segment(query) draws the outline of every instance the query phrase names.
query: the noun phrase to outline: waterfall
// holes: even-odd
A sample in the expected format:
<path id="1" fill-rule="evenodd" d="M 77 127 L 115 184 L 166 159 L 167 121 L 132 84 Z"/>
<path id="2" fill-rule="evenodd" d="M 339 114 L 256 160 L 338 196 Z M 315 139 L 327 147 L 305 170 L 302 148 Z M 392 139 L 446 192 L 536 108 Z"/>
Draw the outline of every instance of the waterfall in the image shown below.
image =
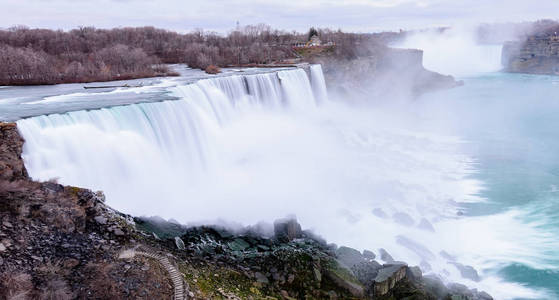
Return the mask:
<path id="1" fill-rule="evenodd" d="M 314 93 L 316 98 L 319 102 L 324 102 L 328 100 L 327 90 L 326 89 L 326 85 L 322 69 L 322 66 L 318 64 L 310 66 L 311 77 L 311 81 Z"/>
<path id="2" fill-rule="evenodd" d="M 168 92 L 181 100 L 127 105 L 87 111 L 77 111 L 60 114 L 44 115 L 18 121 L 18 128 L 26 140 L 23 156 L 31 177 L 37 180 L 59 178 L 61 183 L 103 190 L 107 193 L 110 203 L 120 210 L 142 213 L 147 211 L 134 211 L 129 202 L 126 187 L 138 185 L 150 186 L 157 182 L 157 186 L 146 190 L 143 195 L 136 195 L 135 201 L 149 202 L 151 197 L 161 197 L 160 188 L 186 185 L 219 163 L 220 141 L 228 124 L 251 112 L 284 112 L 314 109 L 319 101 L 314 91 L 319 91 L 320 102 L 325 100 L 324 78 L 310 81 L 304 69 L 295 69 L 260 74 L 227 76 L 201 80 L 192 84 L 170 87 Z M 153 176 L 173 175 L 162 183 Z M 320 70 L 313 66 L 312 78 L 317 77 Z"/>

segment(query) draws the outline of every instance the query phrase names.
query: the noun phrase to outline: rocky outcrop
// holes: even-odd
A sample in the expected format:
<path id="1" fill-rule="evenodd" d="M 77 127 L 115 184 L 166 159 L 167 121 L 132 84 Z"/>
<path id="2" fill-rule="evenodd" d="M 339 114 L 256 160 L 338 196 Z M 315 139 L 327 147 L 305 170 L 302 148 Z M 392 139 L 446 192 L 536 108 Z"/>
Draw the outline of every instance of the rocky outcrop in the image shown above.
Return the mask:
<path id="1" fill-rule="evenodd" d="M 396 97 L 414 98 L 424 93 L 441 89 L 453 88 L 463 83 L 455 80 L 452 76 L 444 75 L 423 68 L 423 51 L 415 49 L 400 49 L 385 47 L 378 47 L 367 56 L 362 56 L 351 59 L 343 59 L 330 55 L 308 58 L 312 63 L 321 63 L 328 88 L 335 92 L 362 91 L 366 94 L 381 97 L 385 96 Z"/>
<path id="2" fill-rule="evenodd" d="M 559 75 L 559 36 L 555 33 L 534 35 L 527 37 L 524 41 L 508 42 L 505 43 L 502 50 L 502 64 L 507 72 L 539 74 L 546 74 Z"/>
<path id="3" fill-rule="evenodd" d="M 168 287 L 170 282 L 165 270 L 145 259 L 122 261 L 116 260 L 116 254 L 120 248 L 134 240 L 134 229 L 127 217 L 114 211 L 105 205 L 103 194 L 80 188 L 60 185 L 54 182 L 34 182 L 27 175 L 21 157 L 23 140 L 18 133 L 16 125 L 0 123 L 0 299 L 92 299 L 157 298 L 161 297 L 170 298 L 172 291 Z"/>

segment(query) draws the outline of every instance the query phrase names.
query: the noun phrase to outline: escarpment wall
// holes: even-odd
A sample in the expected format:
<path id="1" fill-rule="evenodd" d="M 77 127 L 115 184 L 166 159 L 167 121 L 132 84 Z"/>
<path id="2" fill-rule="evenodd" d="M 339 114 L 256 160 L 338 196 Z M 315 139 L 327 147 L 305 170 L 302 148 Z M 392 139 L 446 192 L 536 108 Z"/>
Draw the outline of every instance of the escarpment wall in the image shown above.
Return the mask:
<path id="1" fill-rule="evenodd" d="M 325 78 L 329 89 L 345 92 L 350 90 L 355 91 L 366 91 L 369 95 L 415 97 L 425 92 L 455 87 L 460 84 L 453 77 L 428 70 L 423 67 L 423 50 L 413 49 L 383 48 L 376 51 L 371 55 L 349 59 L 341 59 L 330 56 L 317 57 L 313 58 L 313 62 L 322 64 Z"/>
<path id="2" fill-rule="evenodd" d="M 541 35 L 537 36 L 529 36 L 525 41 L 509 42 L 504 44 L 502 52 L 502 63 L 505 67 L 505 71 L 519 73 L 542 74 L 559 74 L 559 36 L 555 35 Z"/>

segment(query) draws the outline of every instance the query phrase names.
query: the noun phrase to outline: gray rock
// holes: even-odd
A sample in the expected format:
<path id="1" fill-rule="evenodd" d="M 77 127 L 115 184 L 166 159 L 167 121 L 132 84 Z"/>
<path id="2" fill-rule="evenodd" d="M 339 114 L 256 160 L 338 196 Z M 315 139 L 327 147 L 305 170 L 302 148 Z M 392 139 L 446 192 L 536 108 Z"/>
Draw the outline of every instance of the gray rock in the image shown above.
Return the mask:
<path id="1" fill-rule="evenodd" d="M 413 226 L 415 222 L 411 216 L 406 213 L 400 212 L 398 212 L 394 214 L 393 213 L 393 217 L 394 221 L 402 225 L 407 226 Z"/>
<path id="2" fill-rule="evenodd" d="M 371 260 L 376 258 L 376 256 L 372 251 L 368 250 L 363 250 L 363 254 L 362 252 L 364 258 L 369 259 Z"/>
<path id="3" fill-rule="evenodd" d="M 386 267 L 379 270 L 377 275 L 374 281 L 374 296 L 381 296 L 387 294 L 395 286 L 397 282 L 403 279 L 406 275 L 407 266 L 402 265 L 395 265 Z"/>
<path id="4" fill-rule="evenodd" d="M 113 231 L 114 234 L 118 236 L 122 236 L 126 234 L 120 229 L 119 228 L 115 228 Z"/>
<path id="5" fill-rule="evenodd" d="M 175 237 L 175 243 L 176 247 L 180 250 L 184 250 L 185 249 L 185 245 L 181 238 L 179 237 Z"/>
<path id="6" fill-rule="evenodd" d="M 284 240 L 291 241 L 302 236 L 302 232 L 301 227 L 294 217 L 292 218 L 288 218 L 276 220 L 274 223 L 274 233 L 276 238 L 280 240 Z"/>
<path id="7" fill-rule="evenodd" d="M 476 270 L 471 266 L 463 265 L 459 263 L 455 262 L 448 262 L 451 264 L 455 266 L 460 272 L 462 277 L 468 279 L 478 282 L 480 281 L 480 278 Z"/>
<path id="8" fill-rule="evenodd" d="M 263 274 L 259 272 L 255 272 L 255 274 L 254 275 L 258 283 L 259 282 L 264 284 L 268 284 L 269 282 L 268 278 Z"/>
<path id="9" fill-rule="evenodd" d="M 477 297 L 478 295 L 479 299 L 484 300 L 493 300 L 492 296 L 491 296 L 487 293 L 484 291 L 482 291 L 477 294 Z"/>
<path id="10" fill-rule="evenodd" d="M 97 216 L 93 219 L 99 224 L 102 225 L 106 225 L 107 223 L 107 219 L 105 217 L 101 216 Z"/>
<path id="11" fill-rule="evenodd" d="M 443 299 L 444 297 L 445 299 L 448 294 L 448 290 L 440 278 L 434 275 L 427 275 L 423 276 L 423 283 L 427 292 L 434 294 L 438 299 Z"/>
<path id="12" fill-rule="evenodd" d="M 432 232 L 435 232 L 435 230 L 433 226 L 427 219 L 423 218 L 422 218 L 419 223 L 417 227 L 424 230 Z"/>
<path id="13" fill-rule="evenodd" d="M 338 268 L 334 267 L 335 268 L 327 268 L 324 270 L 325 274 L 324 275 L 330 279 L 333 283 L 342 288 L 346 290 L 350 293 L 355 297 L 359 298 L 363 298 L 365 294 L 365 290 L 361 285 L 356 282 L 357 278 L 353 278 L 355 282 L 351 279 L 353 277 L 348 269 L 347 271 L 343 266 L 339 265 L 338 264 Z M 345 275 L 342 275 L 346 272 L 349 272 Z"/>
<path id="14" fill-rule="evenodd" d="M 372 260 L 370 261 L 365 261 L 359 264 L 352 266 L 351 269 L 352 272 L 359 281 L 365 286 L 371 286 L 378 274 L 378 271 L 384 267 L 377 262 Z"/>
<path id="15" fill-rule="evenodd" d="M 60 192 L 64 190 L 64 186 L 61 185 L 53 182 L 44 182 L 43 185 L 45 188 L 54 192 Z"/>
<path id="16" fill-rule="evenodd" d="M 358 251 L 352 248 L 341 246 L 336 251 L 336 256 L 338 259 L 340 261 L 345 265 L 350 268 L 354 266 L 362 263 L 366 261 L 365 260 L 362 254 Z"/>
<path id="17" fill-rule="evenodd" d="M 5 220 L 2 224 L 3 226 L 8 228 L 12 228 L 13 226 L 10 222 L 6 221 Z"/>
<path id="18" fill-rule="evenodd" d="M 395 260 L 392 257 L 385 249 L 381 248 L 379 250 L 380 259 L 384 261 L 385 262 L 392 262 Z"/>
<path id="19" fill-rule="evenodd" d="M 319 269 L 315 266 L 314 268 L 313 266 L 313 273 L 316 281 L 321 282 L 322 280 L 322 275 Z"/>
<path id="20" fill-rule="evenodd" d="M 236 239 L 228 243 L 229 248 L 234 251 L 243 251 L 250 247 L 250 244 L 245 241 L 244 239 L 240 238 L 236 238 Z"/>
<path id="21" fill-rule="evenodd" d="M 6 245 L 5 247 L 3 243 L 0 243 L 0 252 L 4 252 L 6 249 Z"/>
<path id="22" fill-rule="evenodd" d="M 417 266 L 412 266 L 414 267 L 410 267 L 409 266 L 407 275 L 412 281 L 419 282 L 422 278 L 422 273 L 421 269 Z"/>

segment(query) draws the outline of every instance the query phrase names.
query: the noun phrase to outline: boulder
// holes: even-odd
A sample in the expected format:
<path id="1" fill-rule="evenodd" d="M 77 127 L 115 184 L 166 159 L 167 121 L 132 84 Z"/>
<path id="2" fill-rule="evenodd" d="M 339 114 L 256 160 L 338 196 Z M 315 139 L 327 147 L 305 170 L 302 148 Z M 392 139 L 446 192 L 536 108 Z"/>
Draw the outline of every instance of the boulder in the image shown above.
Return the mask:
<path id="1" fill-rule="evenodd" d="M 184 250 L 185 249 L 185 245 L 181 238 L 179 237 L 175 237 L 174 240 L 175 238 L 175 243 L 176 247 L 180 250 Z"/>
<path id="2" fill-rule="evenodd" d="M 388 262 L 392 262 L 395 260 L 392 257 L 385 249 L 381 248 L 379 250 L 380 259 L 384 261 L 390 263 Z"/>
<path id="3" fill-rule="evenodd" d="M 102 225 L 106 225 L 107 223 L 107 219 L 105 217 L 101 216 L 97 216 L 93 218 L 98 224 Z"/>
<path id="4" fill-rule="evenodd" d="M 401 280 L 406 277 L 407 266 L 403 265 L 390 265 L 392 266 L 385 267 L 379 270 L 373 284 L 373 296 L 381 296 L 386 294 Z"/>
<path id="5" fill-rule="evenodd" d="M 368 250 L 363 250 L 363 256 L 365 259 L 369 259 L 370 260 L 375 259 L 376 256 L 372 251 Z"/>
<path id="6" fill-rule="evenodd" d="M 476 270 L 471 266 L 463 265 L 459 263 L 455 262 L 448 262 L 451 264 L 455 266 L 460 272 L 462 277 L 468 279 L 478 282 L 480 281 L 480 278 Z"/>
<path id="7" fill-rule="evenodd" d="M 278 240 L 287 241 L 291 241 L 302 236 L 302 231 L 300 225 L 295 218 L 287 218 L 283 219 L 279 219 L 274 222 L 274 232 L 275 236 Z"/>
<path id="8" fill-rule="evenodd" d="M 364 288 L 353 274 L 339 262 L 335 260 L 331 260 L 325 267 L 323 271 L 324 275 L 332 282 L 339 287 L 346 290 L 353 296 L 359 298 L 363 298 L 365 294 Z"/>
<path id="9" fill-rule="evenodd" d="M 435 296 L 439 299 L 443 299 L 447 297 L 449 295 L 449 291 L 439 277 L 438 277 L 434 275 L 425 275 L 427 276 L 423 276 L 423 283 L 427 292 L 434 295 Z"/>
<path id="10" fill-rule="evenodd" d="M 415 267 L 409 267 L 407 271 L 407 275 L 406 276 L 410 279 L 415 282 L 417 282 L 421 281 L 422 277 L 422 273 L 421 269 L 417 266 L 413 266 Z"/>
<path id="11" fill-rule="evenodd" d="M 250 244 L 245 241 L 245 240 L 241 238 L 237 238 L 232 241 L 228 243 L 229 248 L 234 251 L 243 251 L 251 246 L 250 245 Z"/>
<path id="12" fill-rule="evenodd" d="M 362 263 L 365 262 L 365 259 L 361 253 L 355 249 L 344 246 L 340 246 L 336 251 L 336 256 L 338 259 L 340 261 L 345 265 L 350 268 L 354 266 Z"/>

